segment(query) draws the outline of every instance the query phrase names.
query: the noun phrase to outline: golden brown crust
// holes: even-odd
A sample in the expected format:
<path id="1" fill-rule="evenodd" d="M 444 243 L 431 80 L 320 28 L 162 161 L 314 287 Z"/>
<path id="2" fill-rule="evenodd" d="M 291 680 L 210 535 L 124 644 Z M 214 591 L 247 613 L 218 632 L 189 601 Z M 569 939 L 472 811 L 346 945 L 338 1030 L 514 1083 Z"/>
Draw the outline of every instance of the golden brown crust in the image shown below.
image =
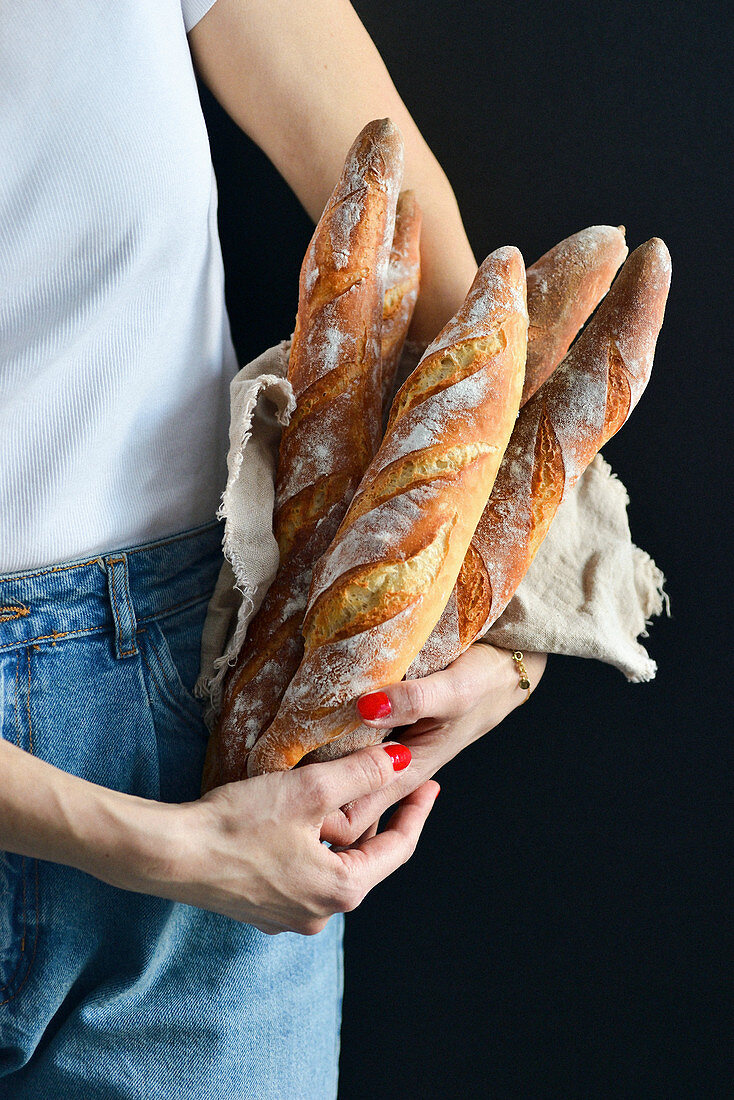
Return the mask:
<path id="1" fill-rule="evenodd" d="M 243 652 L 226 679 L 227 711 L 219 720 L 209 740 L 202 778 L 202 792 L 226 783 L 246 778 L 247 753 L 263 730 L 272 722 L 288 683 L 302 656 L 303 642 L 300 628 L 305 607 L 310 576 L 304 572 L 294 580 L 286 574 L 276 578 L 267 593 L 259 611 L 250 623 Z"/>
<path id="2" fill-rule="evenodd" d="M 402 170 L 402 138 L 390 120 L 378 120 L 366 125 L 350 149 L 339 181 L 326 206 L 305 255 L 300 274 L 298 311 L 287 372 L 297 398 L 295 414 L 282 435 L 277 472 L 274 529 L 280 552 L 280 566 L 275 581 L 249 628 L 237 661 L 225 679 L 222 707 L 208 745 L 203 790 L 243 776 L 247 753 L 260 732 L 269 725 L 302 654 L 301 624 L 313 563 L 324 552 L 379 441 L 381 402 L 381 325 L 389 258 Z"/>
<path id="3" fill-rule="evenodd" d="M 458 635 L 461 645 L 465 648 L 475 639 L 483 624 L 480 611 L 491 603 L 491 584 L 487 567 L 478 551 L 471 544 L 457 579 L 455 595 Z"/>
<path id="4" fill-rule="evenodd" d="M 449 664 L 477 637 L 486 632 L 503 611 L 528 568 L 563 497 L 606 441 L 621 427 L 644 390 L 651 371 L 656 340 L 662 323 L 670 278 L 670 258 L 664 242 L 653 238 L 631 254 L 596 314 L 559 367 L 521 411 L 488 502 L 472 540 L 471 553 L 481 556 L 489 577 L 489 600 L 482 594 L 472 609 L 459 608 L 458 616 L 482 623 L 473 638 L 458 632 L 457 619 L 442 621 L 440 638 L 433 637 L 407 674 L 423 676 Z M 458 604 L 467 592 L 457 589 Z"/>
<path id="5" fill-rule="evenodd" d="M 413 192 L 405 191 L 399 195 L 383 310 L 383 319 L 381 341 L 382 377 L 382 410 L 384 419 L 392 398 L 396 374 L 402 350 L 412 318 L 419 290 L 420 276 L 420 236 L 422 213 Z"/>
<path id="6" fill-rule="evenodd" d="M 540 403 L 541 409 L 536 432 L 533 467 L 530 482 L 530 523 L 528 533 L 530 558 L 533 557 L 548 528 L 562 497 L 565 483 L 565 477 L 562 450 L 554 429 L 552 419 L 548 412 L 545 401 L 541 398 Z"/>
<path id="7" fill-rule="evenodd" d="M 608 370 L 607 391 L 604 424 L 604 436 L 609 439 L 624 423 L 629 413 L 632 399 L 629 376 L 625 366 L 624 361 L 613 340 L 610 340 L 607 351 L 608 363 Z"/>
<path id="8" fill-rule="evenodd" d="M 408 671 L 408 677 L 423 676 L 447 666 L 495 621 L 514 592 L 556 509 L 564 483 L 563 456 L 546 410 L 525 433 L 524 453 L 518 443 L 528 415 L 523 410 L 453 592 L 436 627 Z M 527 366 L 523 398 L 553 372 L 578 330 L 601 299 L 626 252 L 623 233 L 608 227 L 593 227 L 559 244 L 528 270 L 528 310 L 530 317 Z M 604 346 L 604 332 L 622 330 L 625 316 L 629 325 L 628 358 L 635 359 L 637 351 L 651 362 L 657 330 L 661 321 L 669 275 L 667 253 L 661 242 L 651 242 L 627 264 L 615 311 L 606 302 L 607 317 L 593 320 L 590 326 L 600 334 L 598 341 L 586 343 L 607 363 L 608 384 L 601 437 L 608 440 L 621 426 L 633 405 L 628 369 L 613 340 Z M 306 758 L 309 763 L 335 758 L 382 739 L 382 732 L 360 727 L 313 751 Z M 496 559 L 496 547 L 505 538 L 519 543 L 518 560 Z M 514 457 L 518 481 L 531 491 L 518 494 L 507 472 Z M 636 285 L 643 297 L 637 304 L 633 303 Z M 580 263 L 579 243 L 584 244 L 585 263 Z M 493 593 L 490 571 L 501 593 Z"/>
<path id="9" fill-rule="evenodd" d="M 516 418 L 522 386 L 527 336 L 524 265 L 516 248 L 497 249 L 483 264 L 465 303 L 426 352 L 417 369 L 396 397 L 388 433 L 367 472 L 333 543 L 315 568 L 304 627 L 306 652 L 272 725 L 256 744 L 248 759 L 248 775 L 292 767 L 306 754 L 361 725 L 353 702 L 359 694 L 400 679 L 425 641 L 448 600 Z M 456 457 L 463 448 L 474 448 L 465 460 L 436 467 L 438 452 Z M 407 482 L 401 478 L 401 463 L 411 472 Z"/>
<path id="10" fill-rule="evenodd" d="M 526 371 L 522 401 L 522 405 L 533 395 L 563 359 L 577 333 L 607 292 L 617 271 L 627 255 L 623 227 L 591 226 L 561 241 L 527 270 L 529 327 Z"/>

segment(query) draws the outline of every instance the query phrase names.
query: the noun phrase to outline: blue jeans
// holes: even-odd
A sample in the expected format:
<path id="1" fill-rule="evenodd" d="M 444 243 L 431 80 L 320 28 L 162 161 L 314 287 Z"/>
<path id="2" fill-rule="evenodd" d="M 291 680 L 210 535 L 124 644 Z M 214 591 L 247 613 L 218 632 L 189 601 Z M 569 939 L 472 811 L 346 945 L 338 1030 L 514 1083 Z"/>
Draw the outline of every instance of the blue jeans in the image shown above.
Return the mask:
<path id="1" fill-rule="evenodd" d="M 0 852 L 0 1097 L 15 1100 L 108 1100 L 112 1098 L 294 1100 L 326 1100 L 336 1095 L 342 984 L 342 916 L 334 916 L 318 936 L 264 935 L 251 926 L 192 906 L 114 888 L 80 871 L 59 864 Z M 200 702 L 190 693 L 198 672 L 200 639 L 206 610 L 221 564 L 221 524 L 216 521 L 169 538 L 80 561 L 0 577 L 0 736 L 63 770 L 113 789 L 171 803 L 197 798 L 207 737 Z"/>

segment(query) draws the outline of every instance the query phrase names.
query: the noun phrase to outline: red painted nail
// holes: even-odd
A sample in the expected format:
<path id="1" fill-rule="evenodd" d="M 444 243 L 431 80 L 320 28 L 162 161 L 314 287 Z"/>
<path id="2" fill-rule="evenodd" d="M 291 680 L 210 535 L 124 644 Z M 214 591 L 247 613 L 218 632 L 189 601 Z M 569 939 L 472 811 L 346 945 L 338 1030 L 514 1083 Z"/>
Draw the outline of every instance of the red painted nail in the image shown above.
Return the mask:
<path id="1" fill-rule="evenodd" d="M 408 747 L 400 744 L 392 744 L 394 745 L 384 746 L 385 750 L 392 760 L 394 770 L 401 770 L 408 766 L 411 760 L 411 753 Z"/>
<path id="2" fill-rule="evenodd" d="M 364 696 L 359 699 L 357 703 L 358 709 L 362 717 L 367 720 L 374 720 L 387 717 L 391 714 L 391 704 L 386 692 L 379 691 Z"/>
<path id="3" fill-rule="evenodd" d="M 434 799 L 437 798 L 441 790 L 440 785 L 437 785 L 437 789 L 434 796 Z"/>

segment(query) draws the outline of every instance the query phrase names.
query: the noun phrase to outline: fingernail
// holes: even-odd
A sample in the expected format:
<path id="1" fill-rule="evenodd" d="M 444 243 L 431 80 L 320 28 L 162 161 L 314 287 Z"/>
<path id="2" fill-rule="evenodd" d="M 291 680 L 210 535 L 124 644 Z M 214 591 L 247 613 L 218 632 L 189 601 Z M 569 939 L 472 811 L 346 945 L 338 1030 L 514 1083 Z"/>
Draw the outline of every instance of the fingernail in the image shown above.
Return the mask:
<path id="1" fill-rule="evenodd" d="M 434 797 L 434 801 L 436 797 L 437 798 L 441 790 L 440 785 L 437 785 L 437 788 Z"/>
<path id="2" fill-rule="evenodd" d="M 361 716 L 367 720 L 374 720 L 387 717 L 391 712 L 391 704 L 389 698 L 385 692 L 378 691 L 361 697 L 357 702 L 357 706 Z"/>
<path id="3" fill-rule="evenodd" d="M 400 744 L 392 744 L 394 745 L 384 746 L 385 750 L 390 757 L 395 771 L 401 770 L 408 766 L 411 760 L 411 753 L 408 747 Z"/>

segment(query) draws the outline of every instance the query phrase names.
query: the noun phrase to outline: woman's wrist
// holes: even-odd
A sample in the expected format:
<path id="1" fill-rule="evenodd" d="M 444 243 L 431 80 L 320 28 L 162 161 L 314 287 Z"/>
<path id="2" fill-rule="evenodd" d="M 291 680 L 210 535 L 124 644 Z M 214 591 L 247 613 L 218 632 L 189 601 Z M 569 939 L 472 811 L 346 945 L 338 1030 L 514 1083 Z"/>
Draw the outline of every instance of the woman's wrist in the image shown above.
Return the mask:
<path id="1" fill-rule="evenodd" d="M 172 804 L 125 794 L 91 784 L 92 791 L 84 791 L 84 803 L 79 807 L 74 830 L 75 848 L 78 854 L 73 865 L 111 884 L 121 888 L 163 897 L 178 897 L 180 887 L 186 882 L 187 854 L 185 811 L 190 804 Z"/>

